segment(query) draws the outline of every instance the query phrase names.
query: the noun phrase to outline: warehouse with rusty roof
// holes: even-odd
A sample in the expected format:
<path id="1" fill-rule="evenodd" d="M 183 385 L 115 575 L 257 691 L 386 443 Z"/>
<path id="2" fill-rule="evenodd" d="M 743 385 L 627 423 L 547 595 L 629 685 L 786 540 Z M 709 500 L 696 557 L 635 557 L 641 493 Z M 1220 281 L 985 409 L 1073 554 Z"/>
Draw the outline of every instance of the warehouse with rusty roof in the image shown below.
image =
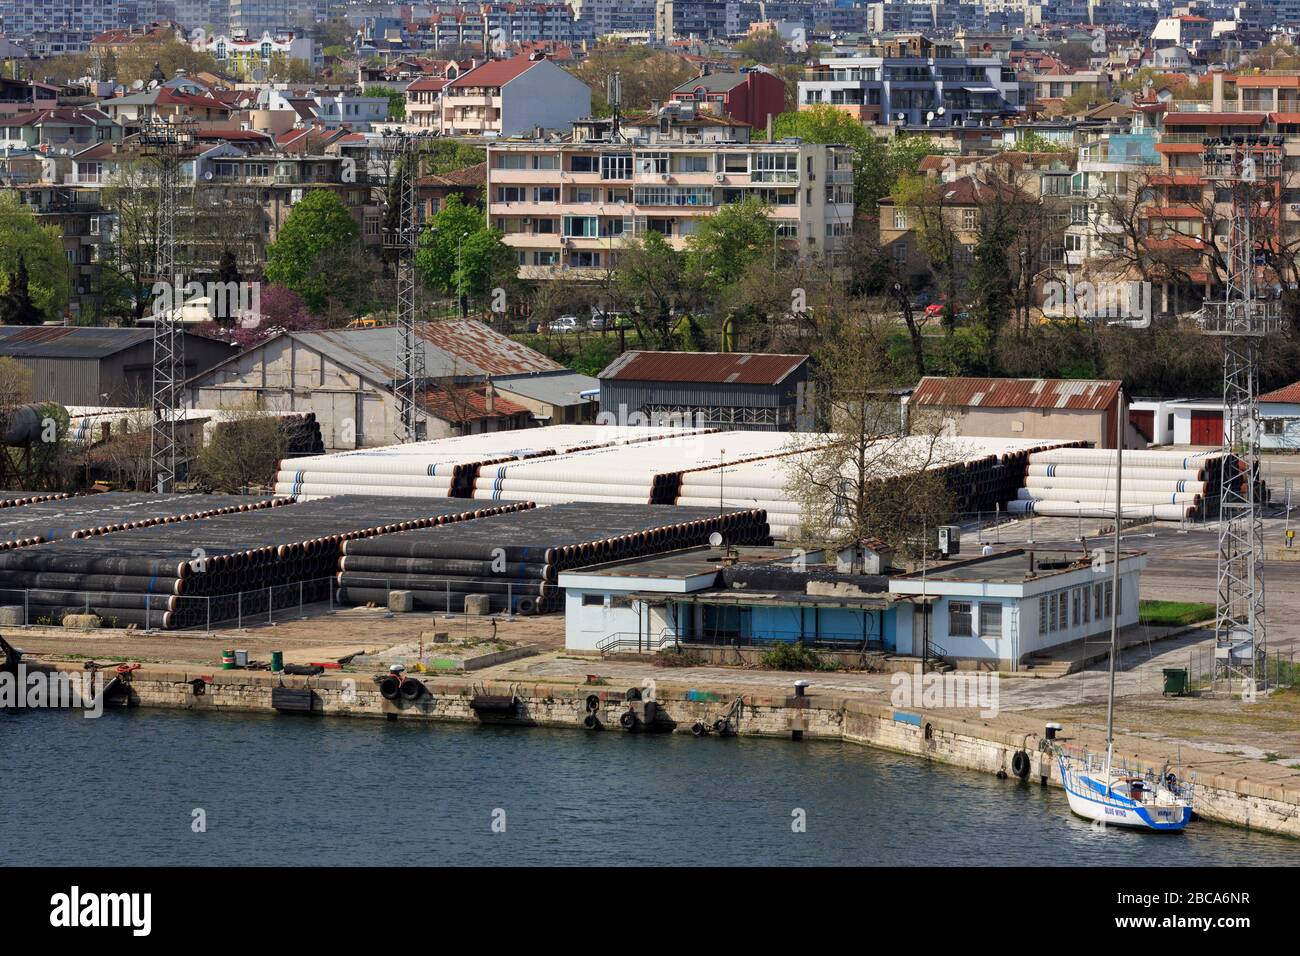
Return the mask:
<path id="1" fill-rule="evenodd" d="M 948 432 L 955 435 L 1025 439 L 1085 440 L 1101 448 L 1115 448 L 1115 421 L 1122 385 L 1118 380 L 1076 380 L 944 377 L 928 376 L 922 378 L 907 403 L 912 420 L 925 411 L 939 417 Z M 1125 447 L 1145 448 L 1148 442 L 1129 424 Z"/>
<path id="2" fill-rule="evenodd" d="M 692 425 L 738 430 L 808 431 L 814 427 L 815 416 L 808 355 L 797 354 L 709 353 L 628 351 L 618 357 L 599 373 L 601 416 L 606 419 L 628 424 L 630 416 L 644 416 L 647 421 L 686 421 Z"/>

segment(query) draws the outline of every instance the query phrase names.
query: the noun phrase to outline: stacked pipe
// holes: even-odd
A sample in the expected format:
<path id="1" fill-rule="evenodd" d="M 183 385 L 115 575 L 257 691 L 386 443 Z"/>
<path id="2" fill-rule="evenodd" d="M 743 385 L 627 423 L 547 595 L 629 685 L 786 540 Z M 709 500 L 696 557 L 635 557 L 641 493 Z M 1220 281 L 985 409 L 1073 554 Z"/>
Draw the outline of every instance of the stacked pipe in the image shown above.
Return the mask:
<path id="1" fill-rule="evenodd" d="M 525 503 L 494 508 L 472 508 L 462 501 L 443 499 L 412 501 L 357 496 L 292 504 L 287 507 L 229 512 L 177 526 L 162 524 L 97 537 L 62 540 L 0 555 L 0 596 L 4 603 L 24 603 L 30 621 L 59 622 L 67 613 L 97 612 L 108 626 L 194 627 L 236 618 L 254 617 L 278 608 L 327 599 L 343 543 L 368 536 L 391 534 L 532 508 Z"/>
<path id="2" fill-rule="evenodd" d="M 0 508 L 17 507 L 41 502 L 61 500 L 73 497 L 73 493 L 63 492 L 37 492 L 6 490 L 0 490 Z"/>
<path id="3" fill-rule="evenodd" d="M 335 494 L 380 494 L 404 497 L 450 496 L 473 498 L 474 484 L 481 469 L 498 464 L 541 457 L 568 454 L 588 448 L 636 443 L 670 434 L 668 429 L 658 429 L 581 425 L 558 425 L 540 429 L 528 429 L 444 438 L 393 446 L 282 460 L 276 481 L 275 492 L 307 498 Z"/>
<path id="4" fill-rule="evenodd" d="M 434 528 L 345 542 L 338 565 L 339 601 L 349 604 L 383 603 L 391 589 L 410 591 L 417 610 L 461 612 L 470 595 L 485 595 L 490 610 L 540 614 L 560 608 L 563 594 L 557 583 L 559 573 L 573 568 L 704 545 L 715 532 L 732 544 L 764 544 L 770 540 L 766 516 L 761 510 L 729 510 L 615 503 L 572 503 L 490 518 L 452 529 Z"/>
<path id="5" fill-rule="evenodd" d="M 1188 454 L 1170 451 L 1124 451 L 1121 484 L 1124 517 L 1148 517 L 1164 520 L 1193 519 L 1216 513 L 1225 483 L 1245 480 L 1238 459 L 1213 450 Z M 1116 452 L 1112 449 L 1070 448 L 1036 453 L 1030 456 L 1023 485 L 1007 509 L 1012 513 L 1076 517 L 1111 517 L 1115 516 Z"/>
<path id="6" fill-rule="evenodd" d="M 0 552 L 66 538 L 82 538 L 155 525 L 192 521 L 222 514 L 266 508 L 289 503 L 291 499 L 257 498 L 231 495 L 169 494 L 110 492 L 100 494 L 34 502 L 6 512 L 0 520 Z"/>
<path id="7" fill-rule="evenodd" d="M 1022 481 L 1026 457 L 1035 450 L 1060 444 L 1052 441 L 1032 441 L 966 437 L 938 441 L 923 437 L 881 439 L 878 449 L 867 454 L 880 473 L 874 479 L 885 482 L 891 479 L 886 462 L 904 464 L 927 456 L 935 461 L 933 468 L 942 471 L 957 500 L 958 511 L 990 510 L 1015 494 L 1015 489 Z M 801 524 L 801 504 L 792 492 L 801 456 L 818 454 L 814 448 L 732 464 L 698 468 L 682 475 L 677 505 L 694 506 L 756 507 L 766 510 L 774 537 L 786 537 Z M 856 482 L 855 476 L 845 474 L 847 481 Z"/>
<path id="8" fill-rule="evenodd" d="M 683 472 L 704 467 L 717 467 L 725 463 L 768 459 L 826 444 L 824 436 L 755 431 L 670 434 L 660 440 L 604 446 L 541 459 L 481 468 L 473 497 L 494 500 L 527 499 L 543 504 L 579 501 L 672 504 L 679 498 Z"/>

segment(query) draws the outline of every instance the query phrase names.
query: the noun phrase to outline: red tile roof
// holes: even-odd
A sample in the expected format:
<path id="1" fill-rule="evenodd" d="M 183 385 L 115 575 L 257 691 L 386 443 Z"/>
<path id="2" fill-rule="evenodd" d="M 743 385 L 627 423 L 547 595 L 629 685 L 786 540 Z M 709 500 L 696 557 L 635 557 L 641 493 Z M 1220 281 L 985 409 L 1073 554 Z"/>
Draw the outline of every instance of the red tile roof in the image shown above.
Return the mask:
<path id="1" fill-rule="evenodd" d="M 797 354 L 647 352 L 630 351 L 618 357 L 597 375 L 602 380 L 774 385 L 779 384 L 808 361 L 809 356 Z"/>
<path id="2" fill-rule="evenodd" d="M 491 88 L 503 86 L 538 64 L 542 60 L 531 60 L 523 55 L 504 60 L 493 60 L 466 72 L 448 83 L 449 88 Z"/>
<path id="3" fill-rule="evenodd" d="M 912 404 L 926 406 L 1102 410 L 1110 407 L 1119 392 L 1121 383 L 1117 380 L 1004 379 L 1000 378 L 949 378 L 928 376 L 921 379 L 910 400 Z"/>
<path id="4" fill-rule="evenodd" d="M 1300 382 L 1296 382 L 1279 389 L 1260 395 L 1258 401 L 1263 402 L 1300 404 Z"/>
<path id="5" fill-rule="evenodd" d="M 498 391 L 493 398 L 493 411 L 488 412 L 484 386 L 473 388 L 463 388 L 450 391 L 442 389 L 431 389 L 424 392 L 423 403 L 430 413 L 445 421 L 464 422 L 503 416 L 507 417 L 529 412 L 527 408 L 503 397 Z"/>

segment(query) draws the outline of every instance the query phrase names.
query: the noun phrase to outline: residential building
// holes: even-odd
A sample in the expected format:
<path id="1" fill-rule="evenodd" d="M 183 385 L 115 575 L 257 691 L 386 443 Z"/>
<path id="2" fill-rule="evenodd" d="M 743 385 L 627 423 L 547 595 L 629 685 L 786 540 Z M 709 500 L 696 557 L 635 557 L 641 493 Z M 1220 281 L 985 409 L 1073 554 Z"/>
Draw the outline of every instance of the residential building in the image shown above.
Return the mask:
<path id="1" fill-rule="evenodd" d="M 715 427 L 737 430 L 810 431 L 816 423 L 814 392 L 807 355 L 732 353 L 696 353 L 626 351 L 598 374 L 601 414 L 623 424 L 635 413 L 649 421 L 680 420 L 692 426 Z"/>
<path id="2" fill-rule="evenodd" d="M 406 124 L 419 130 L 440 131 L 442 122 L 442 95 L 443 89 L 449 81 L 445 79 L 431 76 L 422 76 L 413 80 L 404 88 Z"/>
<path id="3" fill-rule="evenodd" d="M 250 34 L 241 32 L 199 35 L 189 43 L 195 51 L 207 53 L 214 57 L 229 75 L 243 80 L 268 78 L 272 67 L 277 60 L 298 61 L 310 68 L 314 63 L 315 52 L 311 38 L 291 31 L 273 33 Z"/>
<path id="4" fill-rule="evenodd" d="M 301 29 L 326 20 L 329 15 L 330 0 L 228 0 L 229 29 L 242 30 L 248 35 L 259 36 L 263 34 L 292 29 Z"/>
<path id="5" fill-rule="evenodd" d="M 1264 449 L 1295 451 L 1300 449 L 1300 381 L 1263 394 L 1259 396 L 1260 444 Z"/>
<path id="6" fill-rule="evenodd" d="M 765 127 L 770 119 L 785 111 L 785 83 L 780 77 L 764 67 L 742 68 L 737 73 L 707 72 L 674 88 L 669 96 L 671 101 L 694 102 L 698 110 L 706 110 L 720 116 L 727 117 L 760 129 Z"/>
<path id="7" fill-rule="evenodd" d="M 692 103 L 675 103 L 653 113 L 626 117 L 616 131 L 608 119 L 575 123 L 572 135 L 564 140 L 503 140 L 488 145 L 487 217 L 518 255 L 521 278 L 598 278 L 609 273 L 625 240 L 656 232 L 681 249 L 702 220 L 726 205 L 752 196 L 768 203 L 773 225 L 773 256 L 780 245 L 803 257 L 826 256 L 836 262 L 853 230 L 853 156 L 851 148 L 786 140 L 770 143 L 751 143 L 749 126 L 694 110 Z"/>
<path id="8" fill-rule="evenodd" d="M 119 0 L 8 0 L 0 0 L 0 22 L 8 39 L 19 42 L 32 56 L 47 57 L 86 52 L 92 38 L 119 25 Z"/>
<path id="9" fill-rule="evenodd" d="M 868 125 L 943 126 L 980 126 L 1022 111 L 1028 100 L 1015 73 L 1000 57 L 966 57 L 955 55 L 950 45 L 934 46 L 928 44 L 882 51 L 881 55 L 839 55 L 822 58 L 806 69 L 798 85 L 798 105 L 801 110 L 823 103 L 844 111 Z M 911 54 L 910 49 L 921 49 L 925 54 Z"/>
<path id="10" fill-rule="evenodd" d="M 495 137 L 525 134 L 537 129 L 564 129 L 577 119 L 591 114 L 591 91 L 589 87 L 541 55 L 488 61 L 462 73 L 442 89 L 442 134 L 448 135 Z"/>

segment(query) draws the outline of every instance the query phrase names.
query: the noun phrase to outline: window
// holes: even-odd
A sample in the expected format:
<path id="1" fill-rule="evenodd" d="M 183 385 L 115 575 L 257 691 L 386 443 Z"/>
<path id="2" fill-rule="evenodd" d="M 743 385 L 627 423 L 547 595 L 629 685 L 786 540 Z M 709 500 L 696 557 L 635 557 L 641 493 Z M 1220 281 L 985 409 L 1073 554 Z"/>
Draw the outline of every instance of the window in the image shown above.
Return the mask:
<path id="1" fill-rule="evenodd" d="M 1049 628 L 1050 632 L 1056 632 L 1059 626 L 1057 616 L 1057 603 L 1054 595 L 1049 595 L 1046 599 L 1048 606 Z"/>
<path id="2" fill-rule="evenodd" d="M 981 603 L 979 616 L 980 636 L 988 638 L 1000 638 L 1002 633 L 1002 605 L 998 603 Z"/>
<path id="3" fill-rule="evenodd" d="M 1084 624 L 1089 624 L 1091 617 L 1090 611 L 1091 605 L 1089 589 L 1086 585 L 1080 588 L 1080 592 L 1082 615 L 1082 620 Z"/>
<path id="4" fill-rule="evenodd" d="M 592 607 L 596 606 L 603 607 L 605 604 L 605 596 L 601 594 L 584 593 L 582 596 L 582 606 L 587 607 Z"/>
<path id="5" fill-rule="evenodd" d="M 550 186 L 544 186 L 540 187 L 536 187 L 534 198 L 536 202 L 545 202 L 550 203 L 558 201 L 559 195 L 558 187 Z"/>
<path id="6" fill-rule="evenodd" d="M 637 172 L 644 175 L 661 175 L 669 172 L 669 158 L 667 153 L 655 153 L 641 153 L 637 155 L 635 164 Z"/>
<path id="7" fill-rule="evenodd" d="M 1099 583 L 1094 585 L 1094 618 L 1100 622 L 1103 618 L 1103 596 L 1102 585 Z"/>
<path id="8" fill-rule="evenodd" d="M 756 155 L 756 164 L 753 174 L 753 181 L 758 182 L 796 182 L 798 178 L 797 153 L 789 152 L 763 152 Z"/>
<path id="9" fill-rule="evenodd" d="M 674 157 L 674 167 L 676 172 L 687 173 L 706 173 L 710 171 L 710 161 L 707 155 L 690 154 L 686 155 L 679 155 Z"/>
<path id="10" fill-rule="evenodd" d="M 632 178 L 632 157 L 630 153 L 605 153 L 600 156 L 601 179 L 627 180 Z"/>
<path id="11" fill-rule="evenodd" d="M 533 168 L 540 170 L 556 170 L 560 169 L 560 157 L 556 154 L 549 153 L 547 154 L 539 154 L 533 157 Z"/>
<path id="12" fill-rule="evenodd" d="M 1057 594 L 1058 606 L 1058 615 L 1060 623 L 1060 628 L 1063 630 L 1068 629 L 1069 625 L 1068 595 L 1068 591 L 1062 591 Z"/>
<path id="13" fill-rule="evenodd" d="M 905 230 L 909 228 L 907 210 L 896 206 L 893 213 L 893 222 L 895 230 Z"/>
<path id="14" fill-rule="evenodd" d="M 1071 625 L 1078 628 L 1081 622 L 1080 595 L 1078 590 L 1075 589 L 1070 592 L 1071 596 Z"/>
<path id="15" fill-rule="evenodd" d="M 523 170 L 528 168 L 528 158 L 525 154 L 511 153 L 507 153 L 497 156 L 497 168 L 509 170 Z"/>
<path id="16" fill-rule="evenodd" d="M 534 220 L 534 232 L 538 234 L 554 234 L 556 231 L 556 220 L 552 218 L 539 218 Z"/>
<path id="17" fill-rule="evenodd" d="M 588 173 L 597 171 L 597 157 L 593 155 L 576 155 L 571 157 L 570 164 L 571 171 L 581 173 Z"/>
<path id="18" fill-rule="evenodd" d="M 898 242 L 893 244 L 892 249 L 894 262 L 897 267 L 901 268 L 906 266 L 908 257 L 908 252 L 906 242 Z"/>
<path id="19" fill-rule="evenodd" d="M 598 223 L 598 218 L 593 216 L 563 216 L 563 235 L 570 237 L 597 237 L 599 232 Z"/>
<path id="20" fill-rule="evenodd" d="M 964 208 L 961 210 L 962 216 L 962 229 L 965 231 L 973 231 L 977 229 L 978 223 L 978 210 L 973 208 Z"/>
<path id="21" fill-rule="evenodd" d="M 1047 606 L 1048 602 L 1048 597 L 1039 597 L 1039 603 L 1038 626 L 1038 634 L 1043 635 L 1047 633 L 1048 610 Z"/>
<path id="22" fill-rule="evenodd" d="M 510 187 L 497 187 L 497 201 L 504 203 L 523 202 L 527 200 L 526 189 L 523 187 L 510 186 Z"/>
<path id="23" fill-rule="evenodd" d="M 948 632 L 951 637 L 967 637 L 972 636 L 971 602 L 949 601 L 949 625 Z"/>

